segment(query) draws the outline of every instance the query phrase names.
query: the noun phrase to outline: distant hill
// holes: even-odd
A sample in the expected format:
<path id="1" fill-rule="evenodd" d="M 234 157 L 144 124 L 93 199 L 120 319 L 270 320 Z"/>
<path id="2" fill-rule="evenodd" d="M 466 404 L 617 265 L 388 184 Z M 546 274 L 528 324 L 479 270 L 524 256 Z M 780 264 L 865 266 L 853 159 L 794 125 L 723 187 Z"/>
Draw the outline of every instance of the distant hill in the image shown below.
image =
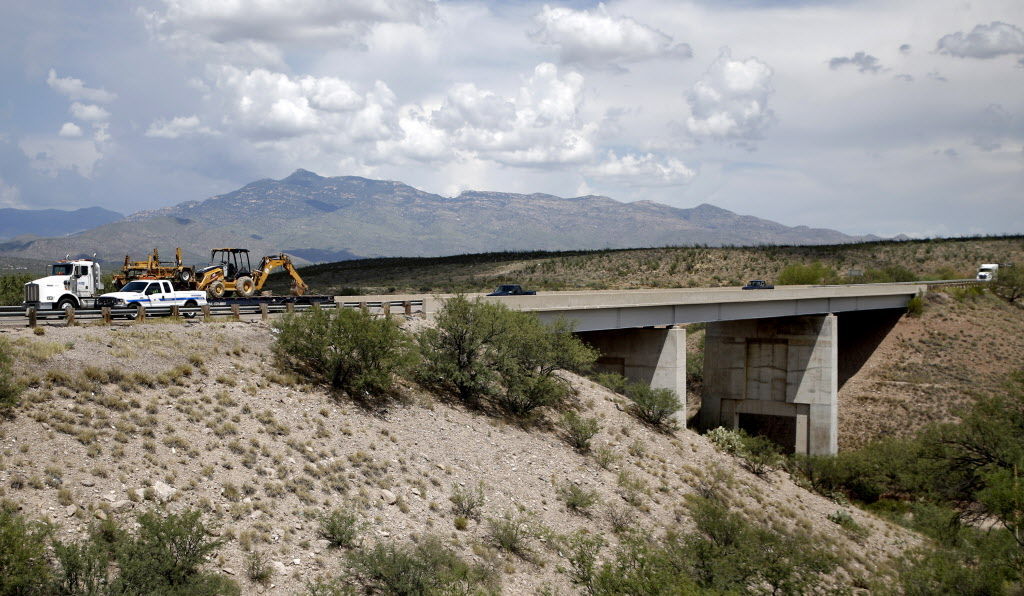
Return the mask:
<path id="1" fill-rule="evenodd" d="M 29 236 L 42 237 L 62 236 L 82 231 L 123 219 L 122 214 L 99 207 L 89 207 L 71 211 L 54 209 L 34 210 L 6 208 L 0 208 L 0 240 Z"/>
<path id="2" fill-rule="evenodd" d="M 97 254 L 108 260 L 121 260 L 125 254 L 141 255 L 155 246 L 166 252 L 180 245 L 189 259 L 206 260 L 209 248 L 225 245 L 247 247 L 260 254 L 285 250 L 311 263 L 374 256 L 430 256 L 495 251 L 590 249 L 675 245 L 833 244 L 864 240 L 832 230 L 788 226 L 755 217 L 740 215 L 706 204 L 688 210 L 647 201 L 625 203 L 601 196 L 563 198 L 551 195 L 469 191 L 450 198 L 422 191 L 402 183 L 348 176 L 327 178 L 302 169 L 281 180 L 262 179 L 229 193 L 153 211 L 139 212 L 119 221 L 64 238 L 0 244 L 0 252 L 21 257 L 48 258 L 66 253 Z"/>

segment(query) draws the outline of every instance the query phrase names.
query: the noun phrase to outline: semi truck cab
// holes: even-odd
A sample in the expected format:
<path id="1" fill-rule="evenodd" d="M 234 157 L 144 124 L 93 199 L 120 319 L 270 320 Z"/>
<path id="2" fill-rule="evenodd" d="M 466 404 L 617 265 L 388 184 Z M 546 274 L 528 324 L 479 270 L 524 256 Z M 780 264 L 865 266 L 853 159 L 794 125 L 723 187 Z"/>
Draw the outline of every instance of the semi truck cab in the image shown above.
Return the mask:
<path id="1" fill-rule="evenodd" d="M 65 258 L 50 265 L 50 275 L 25 284 L 24 289 L 24 305 L 42 310 L 61 310 L 69 308 L 87 308 L 93 306 L 95 298 L 104 287 L 101 278 L 101 268 L 98 262 L 86 259 L 73 260 Z"/>

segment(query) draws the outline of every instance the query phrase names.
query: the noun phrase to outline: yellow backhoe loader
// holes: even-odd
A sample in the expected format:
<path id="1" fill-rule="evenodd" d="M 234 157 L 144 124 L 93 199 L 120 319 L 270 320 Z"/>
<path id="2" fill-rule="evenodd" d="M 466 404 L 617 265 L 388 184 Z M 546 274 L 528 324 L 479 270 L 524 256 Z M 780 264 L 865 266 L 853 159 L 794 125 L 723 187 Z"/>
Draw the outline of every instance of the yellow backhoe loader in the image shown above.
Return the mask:
<path id="1" fill-rule="evenodd" d="M 238 248 L 218 248 L 211 251 L 211 265 L 196 272 L 196 289 L 205 290 L 210 298 L 217 299 L 233 294 L 243 297 L 251 297 L 262 289 L 272 270 L 276 267 L 282 267 L 290 274 L 294 281 L 291 290 L 294 295 L 302 297 L 309 289 L 296 270 L 289 256 L 283 253 L 263 257 L 257 268 L 253 269 L 250 264 L 249 250 Z"/>

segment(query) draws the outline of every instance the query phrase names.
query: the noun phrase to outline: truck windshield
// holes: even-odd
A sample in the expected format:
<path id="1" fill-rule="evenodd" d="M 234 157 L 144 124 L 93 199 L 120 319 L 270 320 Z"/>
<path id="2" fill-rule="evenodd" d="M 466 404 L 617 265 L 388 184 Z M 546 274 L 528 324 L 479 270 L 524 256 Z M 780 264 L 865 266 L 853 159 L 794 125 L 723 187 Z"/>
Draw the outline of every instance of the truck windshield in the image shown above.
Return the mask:
<path id="1" fill-rule="evenodd" d="M 52 264 L 52 271 L 51 275 L 58 276 L 67 276 L 72 275 L 74 267 L 71 263 L 67 263 Z"/>
<path id="2" fill-rule="evenodd" d="M 121 290 L 123 292 L 134 292 L 139 293 L 143 292 L 149 282 L 139 281 L 132 281 L 125 285 Z"/>

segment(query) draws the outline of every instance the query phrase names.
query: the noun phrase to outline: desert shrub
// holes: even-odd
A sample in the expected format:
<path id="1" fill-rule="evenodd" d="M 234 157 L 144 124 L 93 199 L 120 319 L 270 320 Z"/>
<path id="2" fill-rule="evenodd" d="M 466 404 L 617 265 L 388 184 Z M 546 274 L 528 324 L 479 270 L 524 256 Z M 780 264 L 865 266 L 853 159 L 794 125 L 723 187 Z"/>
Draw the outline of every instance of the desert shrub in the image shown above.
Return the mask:
<path id="1" fill-rule="evenodd" d="M 500 518 L 493 518 L 488 520 L 489 530 L 489 538 L 494 545 L 508 552 L 518 555 L 527 560 L 531 553 L 528 543 L 533 536 L 533 531 L 527 517 L 509 513 Z"/>
<path id="2" fill-rule="evenodd" d="M 597 418 L 585 418 L 581 416 L 574 411 L 569 411 L 562 415 L 561 426 L 565 434 L 566 441 L 578 452 L 584 454 L 589 453 L 591 446 L 591 441 L 600 429 L 600 425 Z"/>
<path id="3" fill-rule="evenodd" d="M 990 286 L 993 293 L 1010 303 L 1015 303 L 1024 296 L 1024 268 L 1018 267 L 1004 267 L 999 270 L 997 277 L 994 281 L 990 282 Z"/>
<path id="4" fill-rule="evenodd" d="M 479 520 L 482 507 L 485 503 L 484 486 L 481 481 L 475 488 L 464 488 L 458 485 L 453 485 L 452 493 L 449 498 L 452 505 L 452 512 L 459 517 L 470 519 Z"/>
<path id="5" fill-rule="evenodd" d="M 815 262 L 811 264 L 791 264 L 782 269 L 777 278 L 777 284 L 782 285 L 809 285 L 827 283 L 835 283 L 837 276 L 833 269 L 819 262 Z"/>
<path id="6" fill-rule="evenodd" d="M 574 584 L 580 585 L 590 591 L 594 584 L 594 578 L 598 556 L 606 541 L 599 536 L 592 535 L 582 530 L 578 531 L 564 538 L 564 542 L 567 553 L 567 558 L 571 566 L 570 577 Z"/>
<path id="7" fill-rule="evenodd" d="M 917 275 L 905 267 L 900 265 L 891 265 L 878 269 L 867 269 L 864 273 L 862 283 L 881 283 L 904 282 L 917 281 Z"/>
<path id="8" fill-rule="evenodd" d="M 273 569 L 269 563 L 267 557 L 262 551 L 254 550 L 247 557 L 246 563 L 247 575 L 250 580 L 258 583 L 267 584 L 273 575 Z"/>
<path id="9" fill-rule="evenodd" d="M 0 338 L 0 416 L 9 416 L 18 403 L 22 388 L 15 380 L 12 368 L 11 346 L 9 341 L 5 338 Z"/>
<path id="10" fill-rule="evenodd" d="M 907 308 L 907 313 L 909 316 L 918 317 L 922 315 L 924 310 L 924 301 L 923 297 L 920 293 L 908 301 Z"/>
<path id="11" fill-rule="evenodd" d="M 53 581 L 53 574 L 46 557 L 46 540 L 52 529 L 44 524 L 27 520 L 6 504 L 0 504 L 0 594 L 24 595 L 41 594 L 48 594 Z"/>
<path id="12" fill-rule="evenodd" d="M 321 380 L 357 399 L 376 398 L 386 394 L 392 387 L 393 375 L 404 370 L 410 362 L 409 342 L 405 333 L 390 318 L 377 318 L 358 309 L 340 309 L 332 310 L 314 308 L 303 313 L 287 315 L 274 324 L 278 334 L 274 349 L 278 357 L 299 371 Z"/>
<path id="13" fill-rule="evenodd" d="M 435 328 L 427 329 L 419 333 L 418 340 L 423 357 L 418 377 L 426 384 L 451 392 L 468 406 L 477 407 L 487 398 L 509 415 L 526 416 L 541 407 L 558 405 L 569 392 L 568 383 L 555 374 L 558 369 L 578 370 L 590 365 L 597 354 L 573 335 L 571 326 L 564 322 L 544 325 L 534 314 L 513 311 L 502 305 L 457 296 L 448 300 L 437 316 Z"/>
<path id="14" fill-rule="evenodd" d="M 436 315 L 436 327 L 421 331 L 417 338 L 424 360 L 418 372 L 420 379 L 430 385 L 450 390 L 466 405 L 477 406 L 481 399 L 491 394 L 499 383 L 498 373 L 492 366 L 494 358 L 492 345 L 508 332 L 507 310 L 502 305 L 479 301 L 471 301 L 460 295 L 447 300 L 443 308 Z"/>
<path id="15" fill-rule="evenodd" d="M 362 522 L 354 512 L 340 509 L 335 509 L 320 516 L 319 521 L 320 526 L 319 531 L 320 536 L 327 540 L 332 547 L 338 547 L 347 548 L 353 546 L 359 534 L 362 530 Z"/>
<path id="16" fill-rule="evenodd" d="M 20 306 L 24 298 L 24 284 L 31 282 L 33 279 L 33 275 L 5 275 L 0 277 L 0 305 L 5 306 Z"/>
<path id="17" fill-rule="evenodd" d="M 784 460 L 779 446 L 768 438 L 760 436 L 751 436 L 741 429 L 727 429 L 723 427 L 718 427 L 709 431 L 706 435 L 715 446 L 722 451 L 741 458 L 741 465 L 749 471 L 759 476 L 783 464 Z"/>
<path id="18" fill-rule="evenodd" d="M 742 452 L 744 433 L 740 430 L 728 429 L 724 427 L 719 426 L 707 432 L 706 437 L 720 450 L 731 455 L 737 455 Z"/>
<path id="19" fill-rule="evenodd" d="M 387 543 L 378 544 L 369 550 L 350 553 L 348 557 L 352 582 L 360 585 L 368 593 L 401 594 L 407 595 L 424 594 L 461 594 L 492 593 L 498 591 L 498 581 L 495 572 L 483 566 L 470 564 L 461 558 L 437 537 L 426 537 L 415 544 L 399 545 Z"/>
<path id="20" fill-rule="evenodd" d="M 82 543 L 66 543 L 55 542 L 54 547 L 54 555 L 58 565 L 55 590 L 58 594 L 72 596 L 97 596 L 108 594 L 111 580 L 110 573 L 111 547 L 103 538 L 95 531 L 90 540 Z"/>
<path id="21" fill-rule="evenodd" d="M 660 430 L 670 430 L 677 426 L 673 416 L 682 409 L 683 405 L 675 391 L 665 388 L 653 388 L 641 382 L 627 384 L 625 395 L 633 402 L 630 409 L 631 413 L 641 420 Z"/>
<path id="22" fill-rule="evenodd" d="M 599 501 L 599 496 L 596 490 L 589 490 L 573 482 L 568 482 L 556 488 L 558 495 L 563 501 L 569 510 L 579 514 L 588 515 L 589 509 Z"/>
<path id="23" fill-rule="evenodd" d="M 178 514 L 169 514 L 165 518 L 154 512 L 143 513 L 138 518 L 139 528 L 136 534 L 123 539 L 116 547 L 116 558 L 121 574 L 113 581 L 113 592 L 118 593 L 202 594 L 239 594 L 239 588 L 232 580 L 218 574 L 205 572 L 200 569 L 206 558 L 221 546 L 223 539 L 215 539 L 209 535 L 198 511 L 188 511 Z"/>

